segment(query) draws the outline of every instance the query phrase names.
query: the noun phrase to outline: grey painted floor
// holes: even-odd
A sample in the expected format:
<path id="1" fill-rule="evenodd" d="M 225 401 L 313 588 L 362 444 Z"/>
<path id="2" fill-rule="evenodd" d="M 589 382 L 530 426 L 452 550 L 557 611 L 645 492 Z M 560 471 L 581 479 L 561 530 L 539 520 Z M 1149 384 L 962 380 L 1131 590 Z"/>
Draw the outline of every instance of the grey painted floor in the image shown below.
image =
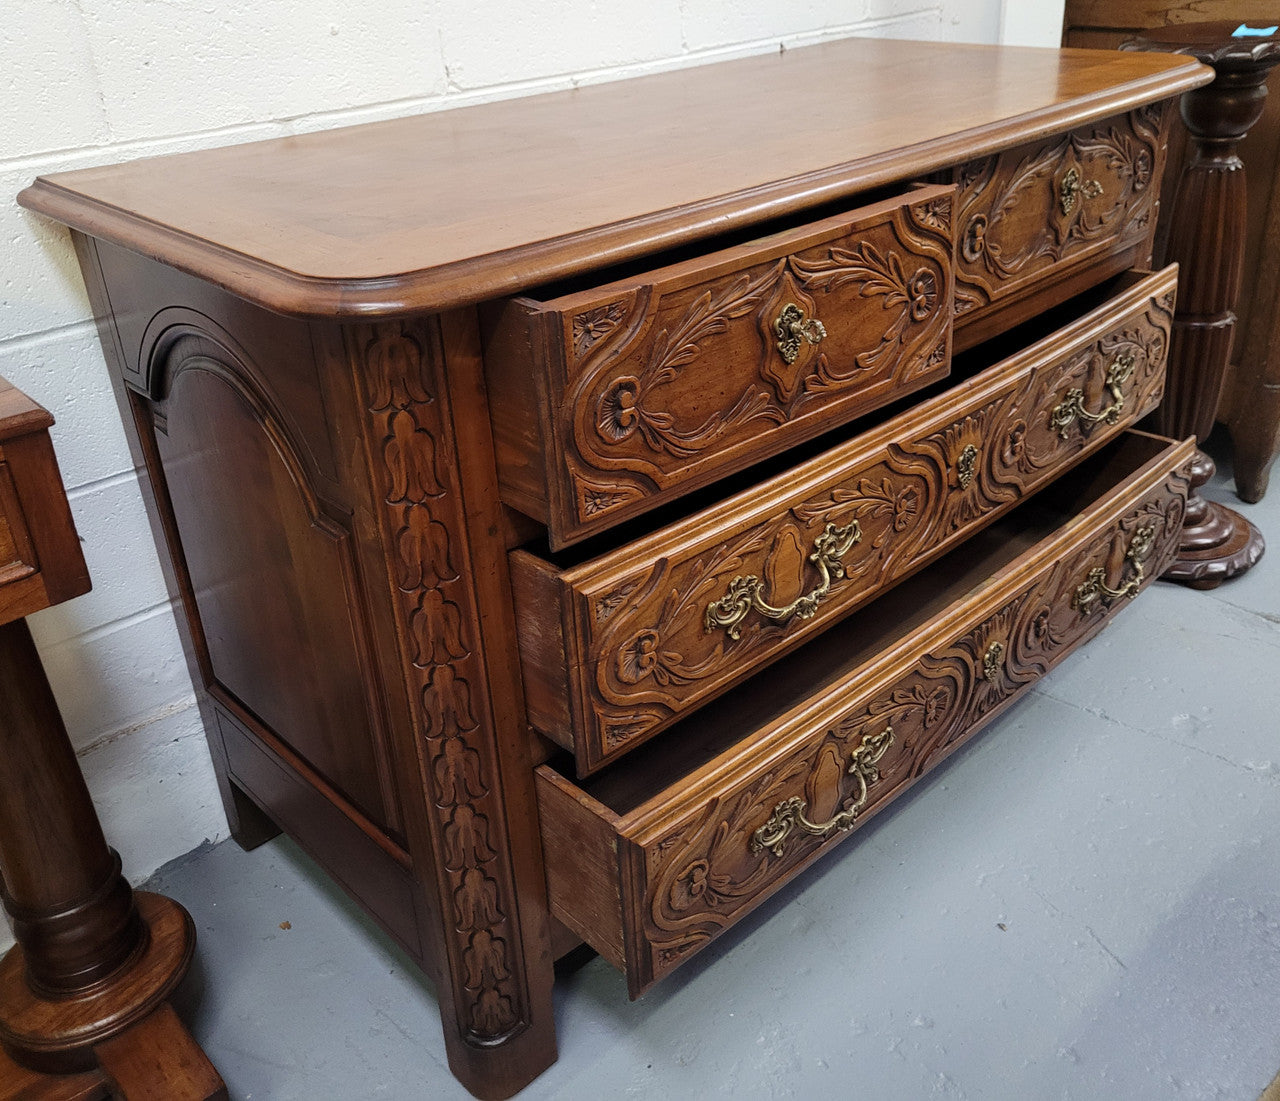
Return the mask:
<path id="1" fill-rule="evenodd" d="M 1280 491 L 1278 484 L 1260 506 L 1246 509 L 1276 546 L 1252 574 L 1207 595 L 1161 584 L 1043 682 L 1032 695 L 821 865 L 637 1003 L 628 1003 L 623 979 L 597 957 L 557 984 L 560 1059 L 521 1098 L 812 1098 L 1132 1101 L 1215 1098 L 1255 1101 L 1280 1064 Z M 201 935 L 197 970 L 179 1005 L 238 1099 L 260 1101 L 465 1098 L 447 1071 L 433 993 L 404 957 L 290 844 L 279 840 L 248 855 L 225 843 L 167 867 L 152 883 L 190 908 Z M 1211 495 L 1232 499 L 1220 479 Z"/>

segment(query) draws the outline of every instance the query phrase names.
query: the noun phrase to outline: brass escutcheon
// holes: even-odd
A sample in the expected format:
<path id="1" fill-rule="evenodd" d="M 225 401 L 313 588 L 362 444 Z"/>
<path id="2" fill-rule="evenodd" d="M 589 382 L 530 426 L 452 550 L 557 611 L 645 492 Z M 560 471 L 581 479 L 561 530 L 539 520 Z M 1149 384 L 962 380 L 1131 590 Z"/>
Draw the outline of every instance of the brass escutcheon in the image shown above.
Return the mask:
<path id="1" fill-rule="evenodd" d="M 811 345 L 818 345 L 828 334 L 822 322 L 815 318 L 806 319 L 803 309 L 794 303 L 786 303 L 774 323 L 774 329 L 778 338 L 777 347 L 785 363 L 793 364 L 799 355 L 803 342 L 807 342 Z"/>
<path id="2" fill-rule="evenodd" d="M 990 643 L 983 656 L 983 671 L 984 679 L 995 683 L 1000 673 L 1005 653 L 1005 644 L 998 639 Z"/>
<path id="3" fill-rule="evenodd" d="M 851 829 L 867 802 L 870 785 L 878 781 L 880 775 L 876 765 L 894 741 L 893 726 L 887 726 L 881 733 L 864 735 L 859 746 L 853 751 L 847 773 L 857 779 L 858 791 L 851 804 L 824 823 L 814 823 L 806 817 L 807 803 L 802 797 L 793 796 L 777 804 L 770 818 L 753 832 L 750 842 L 751 852 L 768 851 L 779 857 L 783 856 L 786 839 L 794 829 L 806 834 L 820 837 L 835 831 Z"/>
<path id="4" fill-rule="evenodd" d="M 822 578 L 817 587 L 784 607 L 773 607 L 762 595 L 762 582 L 757 575 L 738 575 L 730 583 L 725 595 L 709 604 L 704 615 L 704 627 L 707 632 L 724 627 L 730 638 L 736 640 L 740 638 L 742 622 L 753 609 L 769 619 L 782 620 L 794 616 L 803 619 L 813 618 L 820 601 L 829 593 L 832 580 L 844 578 L 844 568 L 838 560 L 862 539 L 859 522 L 855 519 L 841 528 L 829 522 L 814 543 L 814 549 L 807 559 L 817 565 Z"/>
<path id="5" fill-rule="evenodd" d="M 1093 179 L 1081 182 L 1080 172 L 1076 167 L 1072 167 L 1063 178 L 1060 185 L 1060 208 L 1064 216 L 1070 215 L 1077 205 L 1079 198 L 1082 194 L 1085 198 L 1095 198 L 1102 194 L 1103 188 L 1099 180 Z"/>
<path id="6" fill-rule="evenodd" d="M 1133 576 L 1117 588 L 1111 588 L 1105 582 L 1106 573 L 1103 567 L 1094 567 L 1075 589 L 1072 600 L 1072 607 L 1086 615 L 1101 601 L 1103 607 L 1109 607 L 1114 601 L 1135 596 L 1145 579 L 1144 561 L 1152 549 L 1155 535 L 1155 525 L 1147 525 L 1137 529 L 1126 552 L 1125 561 L 1134 571 Z"/>
<path id="7" fill-rule="evenodd" d="M 960 488 L 967 489 L 973 478 L 979 453 L 978 447 L 971 443 L 964 448 L 958 457 L 956 465 L 957 479 Z"/>
<path id="8" fill-rule="evenodd" d="M 1078 388 L 1069 389 L 1050 414 L 1050 427 L 1064 440 L 1069 439 L 1071 426 L 1078 421 L 1093 424 L 1104 422 L 1110 425 L 1116 424 L 1126 405 L 1126 398 L 1121 389 L 1129 380 L 1134 372 L 1136 357 L 1131 353 L 1118 354 L 1109 367 L 1103 383 L 1113 399 L 1111 403 L 1097 413 L 1092 413 L 1084 408 L 1083 392 Z"/>

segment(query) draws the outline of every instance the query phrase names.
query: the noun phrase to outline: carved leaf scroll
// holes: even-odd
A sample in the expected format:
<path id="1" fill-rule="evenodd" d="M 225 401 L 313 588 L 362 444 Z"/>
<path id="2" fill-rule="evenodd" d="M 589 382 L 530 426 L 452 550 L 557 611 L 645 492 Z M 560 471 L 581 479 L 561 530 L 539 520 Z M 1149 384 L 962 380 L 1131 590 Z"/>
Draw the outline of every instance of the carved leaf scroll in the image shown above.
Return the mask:
<path id="1" fill-rule="evenodd" d="M 877 763 L 879 778 L 869 797 L 875 802 L 889 799 L 929 769 L 949 747 L 968 735 L 986 716 L 1040 676 L 1068 650 L 1096 632 L 1106 617 L 1084 618 L 1071 606 L 1071 594 L 1092 563 L 1131 542 L 1133 531 L 1147 524 L 1158 530 L 1150 575 L 1155 577 L 1177 551 L 1189 474 L 1180 470 L 1121 521 L 1042 573 L 1017 595 L 945 645 L 921 657 L 902 677 L 834 718 L 806 749 L 740 788 L 712 798 L 701 813 L 649 848 L 642 917 L 653 976 L 660 977 L 747 911 L 829 839 L 797 834 L 780 856 L 751 840 L 785 798 L 801 797 L 816 816 L 834 816 L 863 790 L 858 775 L 825 767 L 827 761 L 848 762 L 865 738 L 892 726 L 895 743 Z M 998 669 L 988 669 L 996 645 L 1000 654 Z"/>
<path id="2" fill-rule="evenodd" d="M 1150 185 L 1162 158 L 1159 115 L 1141 109 L 1125 117 L 1079 129 L 1054 141 L 1001 154 L 966 166 L 958 172 L 960 243 L 956 310 L 959 315 L 984 306 L 1019 287 L 1046 267 L 1088 255 L 1092 247 L 1108 240 L 1137 241 L 1147 233 L 1156 195 Z"/>
<path id="3" fill-rule="evenodd" d="M 834 481 L 772 517 L 688 558 L 661 558 L 595 597 L 586 651 L 595 671 L 586 675 L 586 697 L 592 724 L 606 734 L 598 743 L 602 758 L 657 731 L 759 665 L 807 628 L 804 621 L 776 622 L 754 615 L 743 621 L 738 639 L 704 631 L 703 618 L 708 602 L 721 599 L 735 576 L 774 576 L 778 592 L 803 583 L 806 572 L 780 565 L 792 543 L 808 547 L 827 524 L 858 524 L 863 539 L 840 559 L 843 573 L 817 614 L 827 623 L 938 553 L 969 529 L 1015 504 L 1087 447 L 1094 447 L 1159 398 L 1172 318 L 1164 301 L 1149 301 L 1142 312 L 1127 315 L 1099 339 L 1040 370 L 1011 377 L 1006 389 L 987 401 L 950 411 L 941 428 L 926 420 L 856 465 L 851 463 Z M 1052 428 L 1050 414 L 1065 387 L 1079 386 L 1092 398 L 1103 391 L 1107 365 L 1120 353 L 1135 357 L 1124 418 L 1064 442 Z"/>
<path id="4" fill-rule="evenodd" d="M 568 528 L 599 529 L 603 518 L 658 499 L 695 476 L 704 485 L 713 470 L 730 471 L 752 459 L 813 434 L 818 420 L 880 405 L 892 391 L 892 378 L 912 379 L 943 367 L 948 348 L 944 308 L 951 296 L 951 200 L 937 194 L 852 223 L 844 236 L 690 286 L 680 280 L 639 288 L 622 316 L 618 302 L 578 310 L 569 326 L 576 358 L 558 405 L 558 434 L 567 447 L 552 460 L 565 466 L 571 486 L 566 502 L 575 514 Z M 799 303 L 804 316 L 830 334 L 821 343 L 805 343 L 794 362 L 786 362 L 777 346 L 776 321 L 786 302 Z"/>

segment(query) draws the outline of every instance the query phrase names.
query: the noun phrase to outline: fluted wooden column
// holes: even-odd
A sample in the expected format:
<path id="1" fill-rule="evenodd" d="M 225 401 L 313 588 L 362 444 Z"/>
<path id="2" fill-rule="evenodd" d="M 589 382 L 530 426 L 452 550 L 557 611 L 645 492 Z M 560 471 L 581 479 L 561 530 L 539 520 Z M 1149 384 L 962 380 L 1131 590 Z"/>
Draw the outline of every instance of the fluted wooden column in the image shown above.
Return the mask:
<path id="1" fill-rule="evenodd" d="M 1213 426 L 1233 343 L 1242 280 L 1246 225 L 1245 168 L 1238 155 L 1238 144 L 1261 116 L 1268 72 L 1280 61 L 1280 41 L 1271 37 L 1234 37 L 1237 22 L 1183 24 L 1151 30 L 1126 44 L 1126 48 L 1190 54 L 1215 69 L 1215 81 L 1182 96 L 1181 113 L 1191 139 L 1192 156 L 1181 177 L 1173 205 L 1165 260 L 1180 263 L 1179 285 L 1164 401 L 1154 416 L 1158 432 L 1179 438 L 1193 433 L 1202 442 Z M 1193 470 L 1193 485 L 1179 557 L 1164 577 L 1200 588 L 1212 588 L 1250 568 L 1263 555 L 1264 541 L 1257 529 L 1238 512 L 1202 498 L 1196 490 L 1214 474 L 1213 460 L 1199 450 Z"/>

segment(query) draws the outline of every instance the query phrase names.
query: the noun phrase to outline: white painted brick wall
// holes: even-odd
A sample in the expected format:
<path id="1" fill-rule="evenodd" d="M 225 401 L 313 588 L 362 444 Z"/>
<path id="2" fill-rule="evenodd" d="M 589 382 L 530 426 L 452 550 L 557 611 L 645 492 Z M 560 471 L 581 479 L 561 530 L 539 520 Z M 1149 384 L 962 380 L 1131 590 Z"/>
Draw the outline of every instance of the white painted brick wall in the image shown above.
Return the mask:
<path id="1" fill-rule="evenodd" d="M 34 631 L 107 830 L 135 880 L 225 829 L 174 625 L 80 278 L 65 231 L 16 207 L 12 197 L 37 174 L 143 156 L 239 142 L 605 79 L 852 33 L 989 42 L 1000 38 L 1006 0 L 548 0 L 518 5 L 507 0 L 312 0 L 302 5 L 247 0 L 8 0 L 0 31 L 0 257 L 0 372 L 55 412 L 54 437 L 96 588 L 92 593 L 33 618 Z M 1056 42 L 1055 18 L 1045 17 L 1039 31 L 1046 46 Z M 1024 40 L 1037 32 L 1022 18 L 1011 22 Z"/>

